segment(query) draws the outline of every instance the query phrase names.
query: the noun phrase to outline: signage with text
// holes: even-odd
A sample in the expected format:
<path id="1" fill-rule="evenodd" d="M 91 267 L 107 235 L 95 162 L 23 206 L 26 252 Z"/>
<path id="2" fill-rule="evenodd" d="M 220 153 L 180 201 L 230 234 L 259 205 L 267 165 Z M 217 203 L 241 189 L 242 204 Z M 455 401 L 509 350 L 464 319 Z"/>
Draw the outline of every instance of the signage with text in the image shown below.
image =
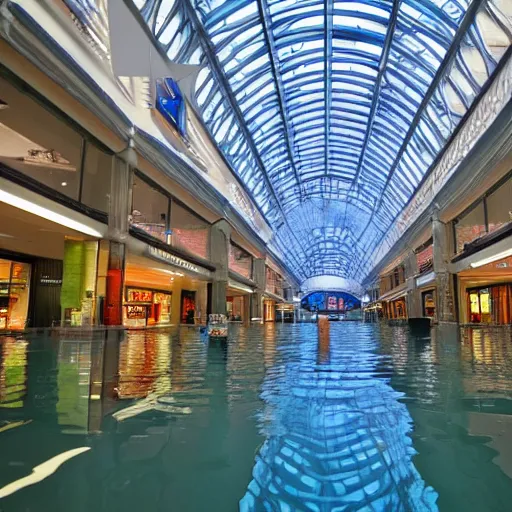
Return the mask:
<path id="1" fill-rule="evenodd" d="M 182 268 L 189 271 L 207 276 L 211 275 L 210 271 L 192 263 L 184 259 L 167 252 L 161 249 L 151 246 L 149 246 L 147 250 L 148 255 L 159 260 L 164 261 L 175 266 Z"/>

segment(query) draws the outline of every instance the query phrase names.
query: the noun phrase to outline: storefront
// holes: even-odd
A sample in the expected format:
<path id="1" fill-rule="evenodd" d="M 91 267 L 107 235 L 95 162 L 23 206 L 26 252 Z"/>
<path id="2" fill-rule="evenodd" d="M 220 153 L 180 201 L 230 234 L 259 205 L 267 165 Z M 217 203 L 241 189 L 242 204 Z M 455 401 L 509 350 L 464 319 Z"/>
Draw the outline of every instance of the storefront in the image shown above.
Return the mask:
<path id="1" fill-rule="evenodd" d="M 132 238 L 129 242 L 126 263 L 123 314 L 123 322 L 126 327 L 133 328 L 158 327 L 183 324 L 187 325 L 202 324 L 206 322 L 207 299 L 207 285 L 211 278 L 211 271 L 185 259 L 163 250 L 150 246 Z"/>
<path id="2" fill-rule="evenodd" d="M 242 280 L 242 275 L 236 275 L 231 271 L 228 284 L 226 305 L 228 320 L 232 322 L 250 322 L 250 316 L 251 298 L 255 288 L 255 283 L 248 279 Z"/>
<path id="3" fill-rule="evenodd" d="M 383 314 L 387 320 L 404 320 L 408 318 L 408 313 L 406 301 L 407 291 L 407 284 L 404 282 L 392 290 L 380 296 L 379 301 L 382 305 Z M 381 286 L 382 284 L 382 278 L 381 280 Z"/>
<path id="4" fill-rule="evenodd" d="M 26 327 L 28 315 L 31 268 L 31 264 L 4 259 L 0 259 L 0 330 L 8 329 L 11 330 L 22 330 Z"/>
<path id="5" fill-rule="evenodd" d="M 429 318 L 436 322 L 437 318 L 437 297 L 436 276 L 433 270 L 428 271 L 430 272 L 425 272 L 417 277 L 416 278 L 416 290 L 414 290 L 414 294 L 418 293 L 417 297 L 420 297 L 421 316 Z M 414 305 L 410 307 L 414 309 Z"/>
<path id="6" fill-rule="evenodd" d="M 469 323 L 492 324 L 508 324 L 512 323 L 512 284 L 508 284 L 494 285 L 483 288 L 476 288 L 467 290 L 466 299 L 467 316 Z"/>
<path id="7" fill-rule="evenodd" d="M 391 301 L 389 301 L 387 305 L 388 319 L 398 320 L 399 319 L 407 319 L 407 309 L 405 297 L 401 297 Z"/>
<path id="8" fill-rule="evenodd" d="M 512 324 L 512 257 L 505 258 L 481 265 L 474 263 L 475 267 L 458 272 L 459 294 L 459 312 L 461 323 L 480 324 L 494 324 L 499 325 Z"/>
<path id="9" fill-rule="evenodd" d="M 188 290 L 181 290 L 180 315 L 180 322 L 183 324 L 193 324 L 197 322 L 195 320 L 196 316 L 197 307 L 196 298 L 196 291 Z"/>
<path id="10" fill-rule="evenodd" d="M 125 326 L 130 328 L 137 327 L 143 327 L 171 325 L 171 317 L 172 292 L 160 290 L 125 287 L 125 298 L 123 306 L 123 322 Z"/>
<path id="11" fill-rule="evenodd" d="M 287 323 L 295 323 L 295 307 L 293 304 L 285 303 L 281 303 L 276 306 L 276 322 Z"/>
<path id="12" fill-rule="evenodd" d="M 436 289 L 430 289 L 432 290 L 423 291 L 421 295 L 422 299 L 422 309 L 423 309 L 422 313 L 424 317 L 428 317 L 432 319 L 436 317 Z"/>
<path id="13" fill-rule="evenodd" d="M 263 316 L 264 322 L 274 322 L 276 318 L 276 301 L 269 299 L 265 299 L 264 302 Z"/>

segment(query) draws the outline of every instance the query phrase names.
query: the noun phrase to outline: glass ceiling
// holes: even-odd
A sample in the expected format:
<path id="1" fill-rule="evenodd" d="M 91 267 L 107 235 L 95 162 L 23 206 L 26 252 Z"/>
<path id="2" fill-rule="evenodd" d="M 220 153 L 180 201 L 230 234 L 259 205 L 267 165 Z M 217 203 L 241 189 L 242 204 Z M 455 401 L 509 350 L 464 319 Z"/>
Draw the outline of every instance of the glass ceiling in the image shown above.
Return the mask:
<path id="1" fill-rule="evenodd" d="M 196 85 L 196 103 L 211 134 L 275 232 L 272 245 L 300 280 L 319 275 L 334 275 L 361 281 L 375 265 L 375 251 L 489 78 L 512 42 L 512 2 L 506 0 L 361 0 L 134 0 L 147 24 L 173 61 L 204 65 Z"/>

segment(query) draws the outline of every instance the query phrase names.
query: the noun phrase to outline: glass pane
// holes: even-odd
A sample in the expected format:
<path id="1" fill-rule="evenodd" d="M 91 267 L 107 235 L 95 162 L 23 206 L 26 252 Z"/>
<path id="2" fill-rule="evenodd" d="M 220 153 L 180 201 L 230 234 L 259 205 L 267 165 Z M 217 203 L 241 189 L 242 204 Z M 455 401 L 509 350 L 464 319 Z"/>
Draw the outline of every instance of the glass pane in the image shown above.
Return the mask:
<path id="1" fill-rule="evenodd" d="M 209 241 L 210 227 L 208 223 L 185 208 L 173 201 L 171 212 L 171 238 L 170 242 L 172 246 L 179 248 L 198 256 L 207 259 L 209 258 Z"/>
<path id="2" fill-rule="evenodd" d="M 112 156 L 100 150 L 93 144 L 87 142 L 85 159 L 81 202 L 97 210 L 104 212 L 108 212 L 109 206 L 109 198 L 111 182 Z"/>
<path id="3" fill-rule="evenodd" d="M 82 137 L 66 124 L 36 102 L 5 81 L 0 78 L 0 89 L 2 93 L 2 100 L 7 103 L 8 107 L 0 110 L 0 163 L 28 176 L 37 181 L 68 196 L 73 199 L 78 200 L 79 185 L 79 172 L 81 159 Z"/>
<path id="4" fill-rule="evenodd" d="M 464 245 L 469 243 L 486 233 L 484 209 L 483 203 L 479 203 L 476 207 L 467 214 L 456 223 L 456 249 L 458 253 L 464 250 Z"/>
<path id="5" fill-rule="evenodd" d="M 9 303 L 8 328 L 18 330 L 24 329 L 26 325 L 28 311 L 29 299 L 30 272 L 31 268 L 30 264 L 16 262 L 12 262 L 11 275 L 11 283 L 9 297 Z"/>
<path id="6" fill-rule="evenodd" d="M 136 227 L 142 229 L 154 237 L 164 242 L 166 241 L 166 227 L 169 201 L 168 197 L 152 187 L 135 174 L 133 186 L 133 200 L 131 224 Z"/>
<path id="7" fill-rule="evenodd" d="M 505 224 L 512 221 L 512 179 L 510 179 L 494 192 L 487 198 L 488 224 L 488 228 L 489 232 L 493 232 Z"/>

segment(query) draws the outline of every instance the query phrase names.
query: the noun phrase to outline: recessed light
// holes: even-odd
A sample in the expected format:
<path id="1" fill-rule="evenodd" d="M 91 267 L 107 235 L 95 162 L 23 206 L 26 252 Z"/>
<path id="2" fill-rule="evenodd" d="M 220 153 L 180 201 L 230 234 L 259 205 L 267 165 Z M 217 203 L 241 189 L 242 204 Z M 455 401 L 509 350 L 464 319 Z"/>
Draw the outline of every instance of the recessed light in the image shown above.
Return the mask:
<path id="1" fill-rule="evenodd" d="M 61 186 L 66 187 L 67 185 L 67 181 L 66 183 L 65 181 L 61 183 Z"/>
<path id="2" fill-rule="evenodd" d="M 0 100 L 0 110 L 3 110 L 9 108 L 9 107 L 8 103 L 7 103 L 1 99 Z"/>
<path id="3" fill-rule="evenodd" d="M 2 233 L 0 233 L 0 238 L 14 238 L 14 236 L 8 234 Z"/>

